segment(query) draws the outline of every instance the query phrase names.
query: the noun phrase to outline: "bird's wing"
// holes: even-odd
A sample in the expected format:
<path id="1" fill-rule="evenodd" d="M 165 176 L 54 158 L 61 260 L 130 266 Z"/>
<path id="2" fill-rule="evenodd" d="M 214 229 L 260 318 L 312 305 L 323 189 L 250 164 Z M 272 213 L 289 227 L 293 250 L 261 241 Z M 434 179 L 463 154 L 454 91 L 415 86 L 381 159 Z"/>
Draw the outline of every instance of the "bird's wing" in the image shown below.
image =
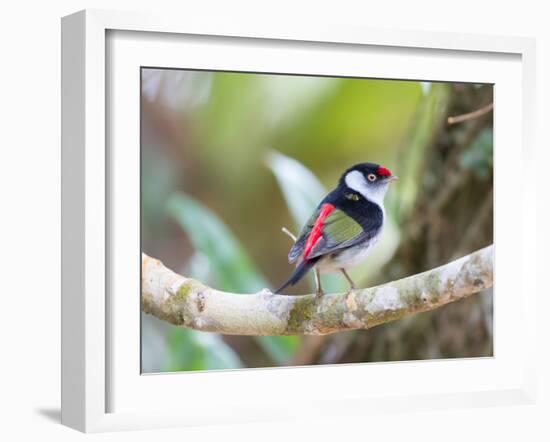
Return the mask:
<path id="1" fill-rule="evenodd" d="M 318 219 L 321 208 L 320 204 L 315 210 L 301 230 L 299 235 L 296 241 L 290 250 L 288 256 L 289 264 L 297 260 L 302 254 L 304 250 L 304 247 L 316 221 Z"/>
<path id="2" fill-rule="evenodd" d="M 311 259 L 344 248 L 352 246 L 368 238 L 371 232 L 366 232 L 358 222 L 341 210 L 335 208 L 331 203 L 324 203 L 318 207 L 304 226 L 297 240 L 291 249 L 288 256 L 289 262 L 293 262 L 300 257 L 307 259 Z"/>
<path id="3" fill-rule="evenodd" d="M 310 259 L 331 253 L 335 251 L 355 245 L 367 239 L 372 232 L 366 232 L 358 222 L 341 210 L 334 208 L 321 222 L 316 223 L 305 246 L 304 257 Z M 315 237 L 316 226 L 320 225 L 319 234 Z"/>

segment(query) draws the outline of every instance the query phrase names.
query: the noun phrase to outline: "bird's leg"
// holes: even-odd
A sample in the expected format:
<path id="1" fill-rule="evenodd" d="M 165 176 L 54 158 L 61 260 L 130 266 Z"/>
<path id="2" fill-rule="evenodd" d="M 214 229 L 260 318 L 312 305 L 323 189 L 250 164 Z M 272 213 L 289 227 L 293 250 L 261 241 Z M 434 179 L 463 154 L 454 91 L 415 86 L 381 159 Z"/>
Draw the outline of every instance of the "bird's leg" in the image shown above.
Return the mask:
<path id="1" fill-rule="evenodd" d="M 352 291 L 356 289 L 356 288 L 355 284 L 351 278 L 347 273 L 344 268 L 340 268 L 340 270 L 349 283 L 350 287 L 347 293 L 349 294 Z"/>
<path id="2" fill-rule="evenodd" d="M 319 297 L 325 294 L 321 286 L 320 270 L 317 268 L 315 268 L 315 272 L 316 292 L 316 296 Z"/>

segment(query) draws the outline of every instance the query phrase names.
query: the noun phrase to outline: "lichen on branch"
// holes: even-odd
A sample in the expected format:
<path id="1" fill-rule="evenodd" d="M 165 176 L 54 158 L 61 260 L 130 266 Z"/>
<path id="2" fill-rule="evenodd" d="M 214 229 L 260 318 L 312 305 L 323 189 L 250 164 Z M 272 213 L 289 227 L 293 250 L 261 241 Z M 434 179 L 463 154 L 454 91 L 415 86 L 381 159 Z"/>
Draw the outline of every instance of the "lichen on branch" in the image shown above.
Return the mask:
<path id="1" fill-rule="evenodd" d="M 435 309 L 451 302 L 458 301 L 493 285 L 493 247 L 492 245 L 464 257 L 434 269 L 375 287 L 355 290 L 349 293 L 327 294 L 320 297 L 313 295 L 291 296 L 275 294 L 266 289 L 254 294 L 244 295 L 218 291 L 192 279 L 181 276 L 168 269 L 158 260 L 142 254 L 142 288 L 141 301 L 142 311 L 175 325 L 187 327 L 197 330 L 237 335 L 319 335 L 357 329 L 366 329 L 416 313 Z"/>

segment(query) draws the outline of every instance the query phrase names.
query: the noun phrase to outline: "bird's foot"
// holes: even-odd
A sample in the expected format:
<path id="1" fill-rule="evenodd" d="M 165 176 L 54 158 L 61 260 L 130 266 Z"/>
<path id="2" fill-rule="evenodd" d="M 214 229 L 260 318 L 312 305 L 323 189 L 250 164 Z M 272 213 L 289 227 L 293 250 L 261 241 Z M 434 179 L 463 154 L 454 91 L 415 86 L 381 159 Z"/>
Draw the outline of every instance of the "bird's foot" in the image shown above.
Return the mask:
<path id="1" fill-rule="evenodd" d="M 353 292 L 356 290 L 356 287 L 349 287 L 347 291 L 345 293 L 346 297 L 348 297 Z"/>
<path id="2" fill-rule="evenodd" d="M 351 278 L 343 268 L 339 269 L 347 280 L 349 284 L 349 288 L 347 292 L 346 293 L 346 299 L 355 289 L 356 291 L 356 287 L 354 282 Z"/>
<path id="3" fill-rule="evenodd" d="M 320 289 L 319 288 L 316 292 L 316 296 L 315 294 L 316 299 L 320 299 L 324 294 L 325 296 L 325 294 L 324 290 Z"/>

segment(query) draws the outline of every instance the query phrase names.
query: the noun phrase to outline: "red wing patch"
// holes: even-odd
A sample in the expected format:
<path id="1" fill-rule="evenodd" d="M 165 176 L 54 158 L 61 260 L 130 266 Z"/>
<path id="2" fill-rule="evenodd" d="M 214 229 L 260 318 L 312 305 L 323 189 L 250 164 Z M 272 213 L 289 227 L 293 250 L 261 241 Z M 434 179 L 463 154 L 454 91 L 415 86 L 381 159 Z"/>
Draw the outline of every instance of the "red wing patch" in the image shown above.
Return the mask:
<path id="1" fill-rule="evenodd" d="M 334 210 L 335 206 L 329 203 L 326 203 L 321 207 L 319 215 L 315 222 L 313 227 L 307 239 L 306 245 L 305 245 L 303 258 L 306 259 L 313 248 L 322 235 L 322 230 L 324 223 L 325 218 Z"/>

